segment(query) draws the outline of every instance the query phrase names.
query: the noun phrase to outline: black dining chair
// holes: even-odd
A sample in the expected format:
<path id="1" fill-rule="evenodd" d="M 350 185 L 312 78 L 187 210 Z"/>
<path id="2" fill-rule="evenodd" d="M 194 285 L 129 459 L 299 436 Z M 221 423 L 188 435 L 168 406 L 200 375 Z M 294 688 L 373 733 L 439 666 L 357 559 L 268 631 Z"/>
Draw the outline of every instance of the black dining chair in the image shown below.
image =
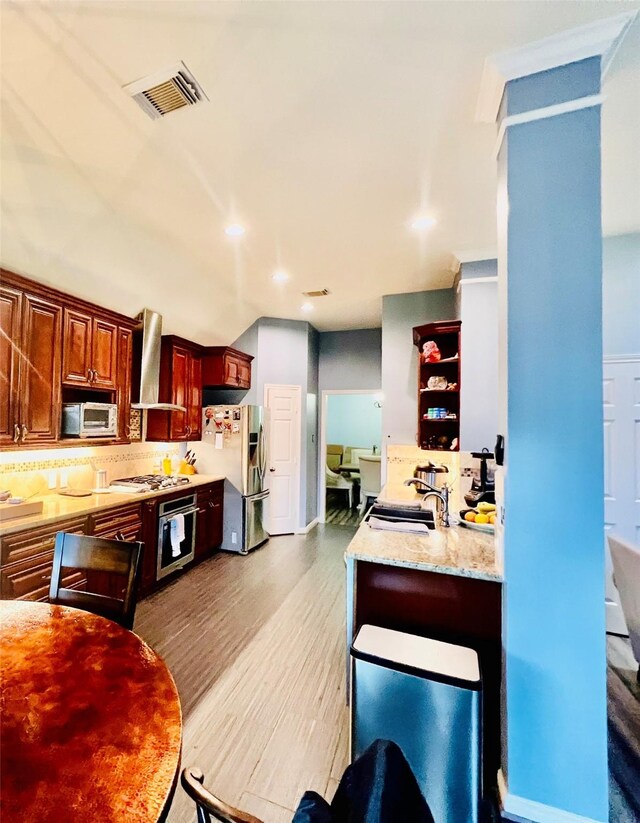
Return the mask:
<path id="1" fill-rule="evenodd" d="M 56 537 L 49 596 L 49 601 L 53 604 L 76 607 L 110 619 L 128 629 L 132 629 L 134 620 L 138 582 L 141 566 L 142 543 L 116 540 L 59 532 Z M 75 569 L 87 572 L 87 587 L 91 588 L 92 580 L 108 579 L 108 594 L 63 587 L 63 569 Z"/>
<path id="2" fill-rule="evenodd" d="M 196 804 L 196 817 L 197 823 L 212 823 L 212 820 L 224 823 L 262 823 L 264 822 L 252 815 L 230 806 L 207 790 L 203 785 L 204 777 L 202 772 L 196 768 L 186 768 L 182 771 L 181 780 L 183 788 L 187 794 Z"/>

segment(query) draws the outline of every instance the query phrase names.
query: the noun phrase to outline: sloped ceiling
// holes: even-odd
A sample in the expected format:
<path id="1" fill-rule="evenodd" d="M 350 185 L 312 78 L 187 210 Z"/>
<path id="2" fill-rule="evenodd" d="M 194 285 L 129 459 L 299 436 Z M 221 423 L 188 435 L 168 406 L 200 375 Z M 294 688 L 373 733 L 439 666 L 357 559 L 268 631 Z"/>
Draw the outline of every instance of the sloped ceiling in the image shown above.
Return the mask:
<path id="1" fill-rule="evenodd" d="M 485 55 L 640 5 L 626 2 L 192 2 L 188 0 L 7 2 L 0 3 L 2 30 L 2 265 L 131 315 L 146 305 L 163 313 L 165 329 L 209 344 L 231 342 L 261 314 L 300 319 L 301 291 L 327 287 L 332 295 L 314 302 L 315 312 L 305 317 L 321 330 L 379 326 L 382 294 L 444 287 L 452 284 L 451 252 L 492 248 L 495 243 L 495 128 L 472 120 Z M 640 229 L 640 35 L 637 21 L 617 56 L 607 84 L 603 127 L 604 229 L 607 234 Z M 152 122 L 121 87 L 183 59 L 211 101 Z M 422 239 L 408 228 L 408 220 L 422 209 L 437 215 L 438 225 Z M 247 227 L 246 237 L 232 242 L 222 230 L 232 220 Z M 280 266 L 292 275 L 287 284 L 275 285 L 270 275 Z"/>

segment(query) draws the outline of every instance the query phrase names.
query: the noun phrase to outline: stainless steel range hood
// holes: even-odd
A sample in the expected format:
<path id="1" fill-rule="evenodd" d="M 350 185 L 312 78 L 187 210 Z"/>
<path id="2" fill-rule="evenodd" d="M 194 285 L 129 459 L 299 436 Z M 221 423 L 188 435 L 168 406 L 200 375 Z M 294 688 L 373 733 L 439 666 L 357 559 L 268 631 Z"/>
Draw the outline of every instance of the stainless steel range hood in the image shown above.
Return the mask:
<path id="1" fill-rule="evenodd" d="M 159 402 L 160 354 L 161 350 L 162 316 L 156 312 L 144 308 L 137 318 L 138 324 L 133 333 L 132 405 L 133 408 L 144 409 L 153 409 L 175 411 L 186 411 L 185 407 L 175 404 Z"/>

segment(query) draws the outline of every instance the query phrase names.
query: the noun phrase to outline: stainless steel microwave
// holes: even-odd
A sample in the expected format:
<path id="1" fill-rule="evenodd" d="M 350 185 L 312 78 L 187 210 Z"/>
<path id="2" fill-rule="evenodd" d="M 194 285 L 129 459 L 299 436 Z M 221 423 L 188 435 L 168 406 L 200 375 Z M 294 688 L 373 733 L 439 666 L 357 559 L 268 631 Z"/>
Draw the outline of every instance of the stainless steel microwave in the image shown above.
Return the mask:
<path id="1" fill-rule="evenodd" d="M 64 436 L 85 437 L 117 437 L 117 404 L 85 402 L 86 403 L 64 403 L 62 409 L 62 432 Z"/>

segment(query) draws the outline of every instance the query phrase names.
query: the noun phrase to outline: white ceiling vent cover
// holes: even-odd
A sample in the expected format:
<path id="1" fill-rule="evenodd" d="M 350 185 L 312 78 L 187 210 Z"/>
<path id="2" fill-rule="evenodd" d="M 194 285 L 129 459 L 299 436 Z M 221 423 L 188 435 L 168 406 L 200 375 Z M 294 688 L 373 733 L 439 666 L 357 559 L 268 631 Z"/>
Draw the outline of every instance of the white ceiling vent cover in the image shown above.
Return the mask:
<path id="1" fill-rule="evenodd" d="M 208 99 L 202 88 L 183 62 L 180 62 L 168 68 L 129 84 L 123 87 L 152 119 L 157 119 L 171 112 L 184 107 L 191 106 Z"/>

